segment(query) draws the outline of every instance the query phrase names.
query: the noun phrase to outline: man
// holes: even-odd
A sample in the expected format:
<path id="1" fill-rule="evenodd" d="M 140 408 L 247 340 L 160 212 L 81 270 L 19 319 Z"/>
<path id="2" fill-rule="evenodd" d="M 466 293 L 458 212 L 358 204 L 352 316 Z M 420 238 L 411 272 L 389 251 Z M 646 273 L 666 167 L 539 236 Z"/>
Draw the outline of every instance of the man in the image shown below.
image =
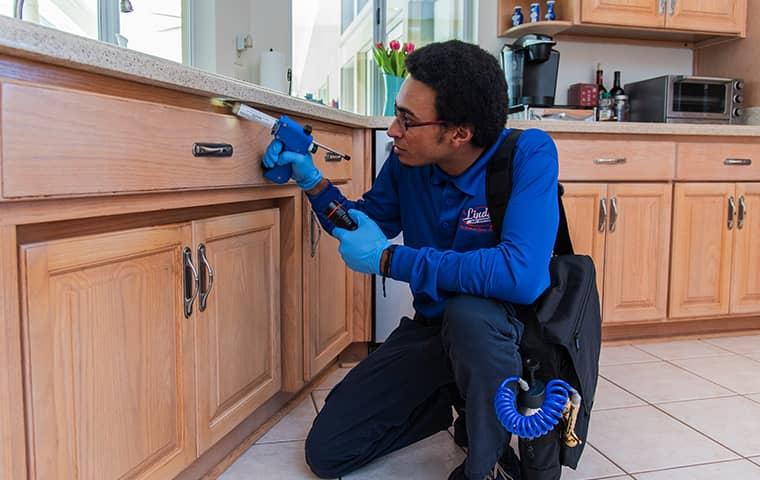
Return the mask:
<path id="1" fill-rule="evenodd" d="M 382 456 L 450 427 L 453 406 L 466 402 L 465 424 L 469 445 L 466 461 L 452 472 L 449 479 L 519 478 L 516 458 L 508 444 L 510 436 L 495 416 L 493 399 L 502 379 L 523 372 L 518 347 L 523 328 L 512 304 L 531 304 L 549 285 L 549 263 L 558 225 L 557 183 L 558 171 L 556 148 L 548 135 L 538 130 L 524 131 L 517 144 L 513 161 L 513 187 L 501 232 L 492 232 L 485 195 L 486 164 L 510 131 L 505 130 L 507 102 L 505 77 L 495 58 L 479 47 L 458 41 L 431 44 L 412 53 L 405 62 L 410 75 L 404 82 L 396 99 L 396 116 L 388 131 L 395 144 L 373 187 L 356 202 L 349 201 L 317 171 L 310 157 L 282 151 L 282 145 L 274 141 L 265 155 L 265 165 L 291 163 L 294 179 L 307 193 L 325 228 L 340 241 L 339 251 L 347 265 L 355 271 L 385 276 L 409 283 L 414 296 L 415 319 L 404 318 L 384 344 L 348 373 L 344 380 L 331 391 L 307 438 L 305 450 L 306 460 L 315 474 L 326 479 L 342 476 Z M 331 200 L 342 203 L 359 225 L 355 231 L 334 228 L 322 214 Z M 391 246 L 388 239 L 404 232 L 404 246 Z"/>

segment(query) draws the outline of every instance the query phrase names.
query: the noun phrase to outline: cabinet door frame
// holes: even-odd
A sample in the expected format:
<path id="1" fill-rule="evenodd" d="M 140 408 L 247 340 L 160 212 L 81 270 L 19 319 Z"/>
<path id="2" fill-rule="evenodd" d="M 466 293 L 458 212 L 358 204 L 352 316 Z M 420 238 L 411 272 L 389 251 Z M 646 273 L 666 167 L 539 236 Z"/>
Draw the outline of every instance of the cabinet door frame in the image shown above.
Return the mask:
<path id="1" fill-rule="evenodd" d="M 600 229 L 600 213 L 602 201 L 609 212 L 607 193 L 608 189 L 607 183 L 584 183 L 562 182 L 564 189 L 563 204 L 565 208 L 568 223 L 568 227 L 575 253 L 588 255 L 592 258 L 596 270 L 597 286 L 601 303 L 603 300 L 606 233 L 609 213 L 602 219 Z M 579 214 L 573 209 L 573 202 L 592 202 L 592 212 L 590 217 L 585 215 Z M 590 238 L 591 247 L 581 246 L 579 242 L 581 234 L 585 238 Z M 582 229 L 585 233 L 579 233 Z"/>
<path id="2" fill-rule="evenodd" d="M 304 380 L 309 381 L 332 362 L 344 350 L 353 342 L 353 315 L 353 278 L 354 274 L 339 257 L 335 264 L 323 265 L 322 257 L 327 249 L 333 250 L 330 255 L 334 257 L 337 250 L 337 241 L 329 241 L 332 237 L 321 229 L 318 221 L 314 218 L 310 202 L 304 198 L 303 221 L 303 265 L 304 305 L 303 309 L 304 327 Z M 320 342 L 320 322 L 337 320 L 333 318 L 325 318 L 322 302 L 340 301 L 340 295 L 334 295 L 329 278 L 320 278 L 321 267 L 329 267 L 333 269 L 333 274 L 343 275 L 346 289 L 342 308 L 344 312 L 343 329 L 325 343 Z M 350 192 L 350 183 L 341 187 L 344 192 Z M 311 255 L 313 243 L 317 245 L 313 256 Z"/>
<path id="3" fill-rule="evenodd" d="M 682 30 L 743 34 L 746 29 L 747 17 L 747 0 L 709 0 L 714 4 L 719 7 L 716 12 L 707 12 L 690 7 L 690 3 L 695 0 L 668 0 L 668 7 L 667 18 L 665 24 L 667 28 Z"/>
<path id="4" fill-rule="evenodd" d="M 735 196 L 738 208 L 740 208 L 740 201 L 744 196 L 744 202 L 747 206 L 747 214 L 742 227 L 739 229 L 738 216 L 738 211 L 733 233 L 733 250 L 730 303 L 730 314 L 760 314 L 760 250 L 760 197 L 760 183 L 737 183 Z"/>
<path id="5" fill-rule="evenodd" d="M 609 25 L 615 25 L 635 27 L 647 27 L 660 28 L 665 26 L 665 12 L 660 13 L 660 0 L 639 0 L 640 5 L 620 4 L 614 4 L 614 0 L 581 0 L 581 23 Z"/>
<path id="6" fill-rule="evenodd" d="M 282 389 L 282 376 L 280 294 L 280 218 L 278 209 L 265 209 L 211 218 L 192 222 L 194 260 L 200 275 L 204 271 L 199 256 L 199 245 L 203 244 L 211 267 L 214 271 L 214 284 L 209 293 L 206 310 L 200 311 L 200 298 L 196 302 L 193 316 L 196 338 L 197 420 L 198 454 L 202 454 Z M 236 365 L 219 365 L 224 338 L 220 338 L 226 319 L 220 318 L 219 309 L 225 285 L 235 287 L 238 282 L 257 292 L 263 292 L 265 306 L 264 310 L 269 313 L 269 341 L 267 358 L 256 357 L 257 351 L 250 351 L 250 362 L 261 361 L 265 369 L 269 368 L 268 376 L 253 379 L 231 398 L 217 398 L 222 392 L 223 375 Z M 246 235 L 262 235 L 268 236 L 269 247 L 262 261 L 270 261 L 264 279 L 271 281 L 268 285 L 233 276 L 214 261 L 219 252 L 214 251 L 220 242 L 244 241 L 242 237 Z M 223 308 L 230 308 L 228 298 Z M 257 293 L 251 292 L 252 298 Z"/>
<path id="7" fill-rule="evenodd" d="M 142 479 L 173 478 L 196 458 L 194 359 L 194 339 L 191 324 L 184 316 L 182 251 L 191 241 L 189 224 L 145 228 L 29 244 L 20 246 L 23 339 L 25 355 L 25 384 L 28 416 L 27 435 L 31 478 L 77 478 L 76 472 L 85 477 L 98 475 L 94 452 L 81 452 L 83 439 L 86 434 L 91 449 L 97 437 L 91 430 L 113 428 L 93 421 L 80 430 L 69 424 L 83 415 L 81 403 L 86 401 L 91 410 L 97 402 L 87 383 L 75 386 L 74 380 L 86 380 L 98 374 L 96 358 L 98 339 L 83 337 L 90 333 L 73 324 L 60 324 L 56 314 L 77 308 L 74 297 L 68 309 L 62 310 L 61 302 L 55 303 L 53 278 L 57 275 L 69 275 L 65 282 L 81 284 L 88 279 L 80 271 L 89 268 L 97 269 L 113 267 L 122 275 L 139 274 L 141 270 L 130 271 L 129 261 L 141 262 L 147 255 L 170 254 L 174 281 L 169 285 L 160 285 L 161 291 L 172 295 L 174 318 L 168 320 L 174 332 L 175 350 L 174 355 L 176 395 L 175 406 L 177 443 L 173 449 L 161 448 L 128 471 Z M 95 308 L 102 308 L 107 314 L 110 304 L 85 304 L 92 314 Z M 96 385 L 107 390 L 108 380 L 101 379 Z M 88 458 L 88 465 L 79 465 L 80 458 Z M 156 396 L 148 395 L 144 402 L 160 397 L 162 392 Z M 83 364 L 78 369 L 73 368 L 76 359 Z M 146 343 L 152 339 L 139 337 L 138 341 Z M 111 381 L 127 381 L 117 375 Z M 59 369 L 67 370 L 72 375 L 62 375 Z M 143 345 L 147 353 L 150 346 Z"/>
<path id="8" fill-rule="evenodd" d="M 675 185 L 673 215 L 673 237 L 671 253 L 671 271 L 669 316 L 674 319 L 724 315 L 729 314 L 733 230 L 728 230 L 728 198 L 735 195 L 735 183 L 698 183 L 679 183 Z M 700 215 L 693 212 L 692 202 L 698 202 L 700 197 L 715 197 L 719 205 L 715 208 L 720 208 L 719 219 L 713 219 L 707 224 L 697 224 Z M 715 272 L 715 280 L 712 284 L 713 290 L 712 295 L 689 294 L 688 283 L 691 279 L 703 277 L 701 272 L 705 269 Z M 719 245 L 711 246 L 710 253 L 706 253 L 693 244 L 692 237 L 705 238 L 705 232 L 717 232 L 720 238 Z M 712 257 L 717 262 L 714 266 L 708 262 Z M 704 209 L 700 209 L 700 213 L 704 213 Z"/>
<path id="9" fill-rule="evenodd" d="M 603 303 L 603 317 L 605 323 L 641 322 L 646 321 L 664 321 L 667 317 L 668 279 L 671 230 L 672 186 L 668 183 L 656 183 L 634 184 L 623 183 L 608 185 L 608 194 L 610 205 L 610 216 L 608 223 L 604 270 L 605 292 Z M 631 246 L 643 248 L 643 244 L 653 246 L 653 251 L 630 251 Z M 613 203 L 617 205 L 618 212 L 614 232 L 612 223 Z M 646 211 L 648 199 L 654 199 L 654 212 Z M 638 299 L 631 298 L 632 291 L 640 294 Z M 638 199 L 644 199 L 644 204 L 637 204 Z M 648 220 L 644 226 L 637 222 Z"/>

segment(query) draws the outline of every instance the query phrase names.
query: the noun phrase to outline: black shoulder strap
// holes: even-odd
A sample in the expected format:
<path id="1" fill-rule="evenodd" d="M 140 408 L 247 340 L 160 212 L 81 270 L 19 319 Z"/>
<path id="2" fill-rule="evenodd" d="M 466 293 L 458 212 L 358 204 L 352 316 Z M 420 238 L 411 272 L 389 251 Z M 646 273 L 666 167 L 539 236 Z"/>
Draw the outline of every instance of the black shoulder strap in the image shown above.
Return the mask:
<path id="1" fill-rule="evenodd" d="M 504 217 L 512 189 L 512 160 L 518 138 L 522 134 L 522 130 L 512 129 L 488 163 L 486 178 L 486 199 L 494 232 L 499 238 L 502 231 Z M 561 184 L 558 184 L 559 226 L 555 241 L 554 250 L 554 255 L 564 255 L 573 254 L 573 249 L 568 229 L 566 216 L 562 200 L 564 189 Z"/>

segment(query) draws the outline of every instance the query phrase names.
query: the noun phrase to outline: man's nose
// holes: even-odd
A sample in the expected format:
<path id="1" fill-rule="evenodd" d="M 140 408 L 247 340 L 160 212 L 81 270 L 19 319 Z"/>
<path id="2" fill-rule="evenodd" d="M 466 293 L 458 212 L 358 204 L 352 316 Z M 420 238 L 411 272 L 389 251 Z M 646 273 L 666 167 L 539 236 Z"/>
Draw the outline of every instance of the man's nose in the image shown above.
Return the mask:
<path id="1" fill-rule="evenodd" d="M 392 138 L 399 138 L 403 136 L 404 132 L 397 117 L 394 117 L 387 131 L 387 135 Z"/>

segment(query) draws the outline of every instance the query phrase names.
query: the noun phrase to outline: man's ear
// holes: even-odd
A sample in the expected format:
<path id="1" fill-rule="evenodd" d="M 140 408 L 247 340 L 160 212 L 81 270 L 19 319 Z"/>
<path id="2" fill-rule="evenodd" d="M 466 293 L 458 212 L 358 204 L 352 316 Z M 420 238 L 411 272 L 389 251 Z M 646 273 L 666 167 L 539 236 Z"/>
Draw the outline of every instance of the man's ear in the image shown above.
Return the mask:
<path id="1" fill-rule="evenodd" d="M 474 127 L 470 125 L 461 125 L 453 128 L 453 134 L 451 140 L 455 147 L 460 147 L 466 144 L 470 143 L 474 135 Z"/>

